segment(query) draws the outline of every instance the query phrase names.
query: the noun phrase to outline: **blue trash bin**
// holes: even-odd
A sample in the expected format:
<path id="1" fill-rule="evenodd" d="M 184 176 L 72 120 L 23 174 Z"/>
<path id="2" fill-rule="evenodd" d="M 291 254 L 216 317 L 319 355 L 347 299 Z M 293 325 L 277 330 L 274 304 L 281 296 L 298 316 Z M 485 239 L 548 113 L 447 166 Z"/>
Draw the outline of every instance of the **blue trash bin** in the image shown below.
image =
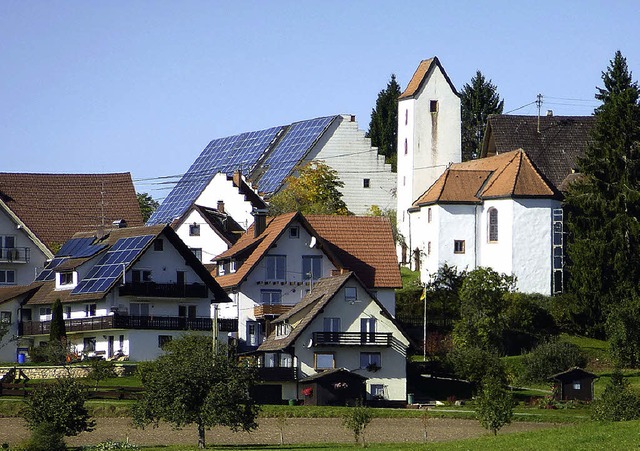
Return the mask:
<path id="1" fill-rule="evenodd" d="M 24 364 L 26 360 L 26 357 L 24 353 L 19 353 L 18 356 L 18 363 L 20 364 Z"/>

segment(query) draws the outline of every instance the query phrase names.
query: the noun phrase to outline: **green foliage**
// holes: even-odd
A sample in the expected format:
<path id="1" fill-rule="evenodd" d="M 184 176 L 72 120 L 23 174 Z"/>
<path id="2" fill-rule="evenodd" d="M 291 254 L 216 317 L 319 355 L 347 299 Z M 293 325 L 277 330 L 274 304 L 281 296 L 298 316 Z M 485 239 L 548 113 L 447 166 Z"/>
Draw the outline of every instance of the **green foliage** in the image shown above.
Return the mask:
<path id="1" fill-rule="evenodd" d="M 91 418 L 85 406 L 86 393 L 84 387 L 73 378 L 61 378 L 52 383 L 38 384 L 31 394 L 26 399 L 23 415 L 29 429 L 34 431 L 40 427 L 47 428 L 42 425 L 50 425 L 63 436 L 74 436 L 84 431 L 91 431 L 95 424 Z"/>
<path id="2" fill-rule="evenodd" d="M 498 430 L 505 425 L 510 424 L 513 416 L 513 412 L 514 402 L 512 396 L 504 388 L 503 383 L 499 378 L 489 375 L 482 380 L 481 387 L 479 394 L 476 400 L 476 413 L 483 427 L 491 431 L 496 435 Z"/>
<path id="3" fill-rule="evenodd" d="M 592 404 L 591 414 L 593 419 L 603 421 L 623 421 L 632 420 L 640 418 L 640 397 L 634 392 L 629 389 L 628 385 L 619 369 L 615 369 L 600 399 L 595 400 Z"/>
<path id="4" fill-rule="evenodd" d="M 54 424 L 48 423 L 41 423 L 32 429 L 32 433 L 24 448 L 25 451 L 62 451 L 67 450 L 63 437 L 63 434 L 58 430 Z"/>
<path id="5" fill-rule="evenodd" d="M 214 356 L 210 337 L 187 335 L 182 338 L 170 341 L 164 347 L 165 354 L 161 356 L 155 361 L 141 365 L 139 369 L 145 390 L 143 398 L 136 403 L 132 410 L 135 424 L 140 427 L 163 420 L 169 422 L 178 427 L 194 424 L 198 425 L 198 447 L 205 447 L 205 429 L 216 425 L 227 426 L 235 431 L 241 430 L 250 431 L 257 427 L 255 420 L 259 409 L 249 394 L 255 382 L 255 375 L 253 369 L 229 355 L 226 348 L 221 348 Z"/>
<path id="6" fill-rule="evenodd" d="M 471 346 L 466 347 L 456 347 L 447 354 L 445 363 L 453 372 L 458 378 L 466 380 L 475 384 L 479 384 L 485 376 L 490 375 L 499 379 L 504 380 L 504 366 L 501 360 L 496 354 L 486 350 Z"/>
<path id="7" fill-rule="evenodd" d="M 66 358 L 69 353 L 69 345 L 58 341 L 51 341 L 42 346 L 34 346 L 30 348 L 29 355 L 32 362 L 37 363 L 48 363 L 54 365 L 58 365 L 66 363 Z"/>
<path id="8" fill-rule="evenodd" d="M 365 437 L 365 430 L 373 417 L 372 413 L 368 407 L 364 406 L 359 402 L 356 406 L 350 408 L 345 415 L 343 421 L 344 427 L 352 431 L 354 434 L 355 443 L 359 442 L 360 436 L 362 439 L 362 447 L 366 446 Z"/>
<path id="9" fill-rule="evenodd" d="M 373 205 L 369 207 L 368 215 L 373 216 L 384 217 L 388 219 L 391 225 L 394 242 L 397 246 L 399 244 L 400 236 L 397 226 L 397 215 L 395 209 L 382 209 L 376 205 Z"/>
<path id="10" fill-rule="evenodd" d="M 603 336 L 606 317 L 622 303 L 637 302 L 634 298 L 640 276 L 640 106 L 640 89 L 628 69 L 626 60 L 618 50 L 602 77 L 604 88 L 599 88 L 595 98 L 603 102 L 595 111 L 596 120 L 589 145 L 583 158 L 578 160 L 578 169 L 583 176 L 570 185 L 565 201 L 567 214 L 569 289 L 575 294 L 576 310 L 583 326 L 583 332 L 593 336 Z"/>
<path id="11" fill-rule="evenodd" d="M 494 114 L 501 114 L 503 110 L 504 101 L 500 100 L 497 88 L 490 80 L 487 81 L 482 73 L 478 70 L 475 75 L 471 80 L 470 84 L 465 84 L 460 92 L 461 108 L 462 130 L 462 157 L 463 161 L 474 159 L 479 157 L 482 145 L 486 125 L 489 115 Z"/>
<path id="12" fill-rule="evenodd" d="M 52 312 L 52 317 L 51 321 L 49 338 L 50 342 L 57 342 L 65 344 L 66 340 L 66 328 L 63 315 L 63 310 L 62 305 L 60 299 L 56 299 L 53 305 Z"/>
<path id="13" fill-rule="evenodd" d="M 146 222 L 151 216 L 159 206 L 159 202 L 153 199 L 152 196 L 147 193 L 137 193 L 137 198 L 141 213 L 142 213 L 143 221 Z"/>
<path id="14" fill-rule="evenodd" d="M 395 74 L 392 74 L 386 88 L 380 91 L 377 98 L 376 105 L 372 110 L 370 124 L 366 136 L 371 139 L 372 146 L 378 147 L 379 153 L 385 156 L 385 161 L 392 165 L 392 171 L 396 173 L 397 159 L 397 137 L 398 119 L 397 115 L 398 107 L 398 98 L 401 93 L 401 89 L 396 80 Z"/>
<path id="15" fill-rule="evenodd" d="M 523 370 L 521 377 L 522 381 L 535 382 L 545 382 L 550 376 L 574 367 L 582 367 L 586 366 L 587 361 L 586 357 L 579 347 L 574 344 L 554 339 L 552 339 L 540 344 L 529 353 L 524 356 L 522 364 Z"/>
<path id="16" fill-rule="evenodd" d="M 506 293 L 504 297 L 506 305 L 504 310 L 505 330 L 503 337 L 503 349 L 507 355 L 519 354 L 524 350 L 529 350 L 546 338 L 552 335 L 556 335 L 558 331 L 553 317 L 546 308 L 549 298 L 542 295 L 517 293 Z"/>
<path id="17" fill-rule="evenodd" d="M 610 353 L 613 360 L 617 365 L 636 368 L 640 367 L 640 298 L 634 295 L 630 301 L 622 301 L 619 306 L 610 313 L 607 322 L 607 330 L 609 338 L 610 349 Z"/>
<path id="18" fill-rule="evenodd" d="M 105 380 L 109 378 L 117 377 L 115 369 L 115 365 L 112 361 L 108 361 L 101 359 L 93 359 L 89 361 L 89 372 L 86 377 L 91 380 L 95 381 L 95 389 L 97 389 L 99 382 Z"/>
<path id="19" fill-rule="evenodd" d="M 82 448 L 83 451 L 100 451 L 123 450 L 136 450 L 140 449 L 139 447 L 126 441 L 127 442 L 122 442 L 116 441 L 109 440 L 102 442 L 95 445 Z"/>
<path id="20" fill-rule="evenodd" d="M 345 215 L 349 214 L 347 207 L 342 198 L 342 193 L 338 190 L 345 185 L 338 177 L 337 172 L 323 162 L 314 160 L 301 168 L 297 177 L 291 176 L 286 179 L 284 188 L 270 198 L 269 203 L 270 215 L 275 216 L 285 213 L 297 211 L 306 214 L 316 214 Z"/>

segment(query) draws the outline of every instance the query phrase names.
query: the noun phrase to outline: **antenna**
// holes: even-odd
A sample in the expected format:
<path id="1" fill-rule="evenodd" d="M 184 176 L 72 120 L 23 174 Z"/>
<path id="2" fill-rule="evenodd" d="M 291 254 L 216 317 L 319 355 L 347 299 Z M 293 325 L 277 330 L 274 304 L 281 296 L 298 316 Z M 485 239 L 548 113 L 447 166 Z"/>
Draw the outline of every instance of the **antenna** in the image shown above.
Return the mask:
<path id="1" fill-rule="evenodd" d="M 105 192 L 104 191 L 104 181 L 101 181 L 101 224 L 103 228 L 105 225 L 105 221 L 104 204 L 105 206 L 104 196 Z"/>
<path id="2" fill-rule="evenodd" d="M 542 94 L 538 94 L 537 96 L 537 100 L 535 101 L 538 111 L 537 128 L 537 132 L 540 133 L 540 117 L 541 107 L 543 102 L 543 98 Z"/>

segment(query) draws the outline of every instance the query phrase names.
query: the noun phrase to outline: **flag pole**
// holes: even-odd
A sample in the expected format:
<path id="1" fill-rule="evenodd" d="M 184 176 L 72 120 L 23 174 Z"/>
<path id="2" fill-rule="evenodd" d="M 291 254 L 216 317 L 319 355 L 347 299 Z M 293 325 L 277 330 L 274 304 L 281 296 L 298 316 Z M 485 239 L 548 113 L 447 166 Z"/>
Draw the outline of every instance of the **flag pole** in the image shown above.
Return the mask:
<path id="1" fill-rule="evenodd" d="M 427 334 L 427 314 L 426 291 L 426 284 L 423 288 L 421 299 L 424 302 L 423 307 L 424 305 L 423 327 L 423 362 L 426 361 Z"/>

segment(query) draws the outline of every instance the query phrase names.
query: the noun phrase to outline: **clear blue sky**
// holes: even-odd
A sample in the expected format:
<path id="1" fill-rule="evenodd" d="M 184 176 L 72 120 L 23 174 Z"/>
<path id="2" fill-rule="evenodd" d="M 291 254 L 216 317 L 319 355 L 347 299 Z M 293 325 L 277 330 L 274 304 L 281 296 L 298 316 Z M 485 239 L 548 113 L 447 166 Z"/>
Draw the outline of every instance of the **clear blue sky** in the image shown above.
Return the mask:
<path id="1" fill-rule="evenodd" d="M 4 0 L 0 2 L 0 140 L 1 172 L 131 172 L 138 188 L 161 200 L 169 189 L 145 180 L 183 173 L 211 139 L 322 116 L 344 113 L 356 114 L 361 129 L 366 130 L 377 95 L 394 72 L 403 90 L 421 60 L 437 55 L 458 90 L 479 70 L 494 82 L 505 101 L 505 113 L 534 101 L 538 93 L 545 95 L 543 110 L 552 109 L 556 115 L 584 115 L 593 113 L 595 86 L 601 86 L 600 76 L 617 49 L 622 51 L 637 81 L 640 74 L 640 1 L 630 1 L 413 1 L 368 1 L 342 0 L 304 1 L 38 1 Z M 536 114 L 536 108 L 531 104 L 514 114 Z"/>

